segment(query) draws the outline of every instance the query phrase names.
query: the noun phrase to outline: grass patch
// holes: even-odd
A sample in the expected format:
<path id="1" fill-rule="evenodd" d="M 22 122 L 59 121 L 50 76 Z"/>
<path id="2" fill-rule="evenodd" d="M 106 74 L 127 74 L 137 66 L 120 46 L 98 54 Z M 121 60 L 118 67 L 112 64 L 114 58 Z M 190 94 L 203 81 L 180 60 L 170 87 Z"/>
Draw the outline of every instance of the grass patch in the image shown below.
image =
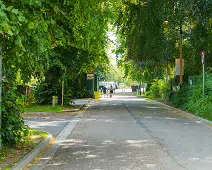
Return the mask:
<path id="1" fill-rule="evenodd" d="M 53 107 L 50 105 L 35 105 L 33 106 L 24 108 L 24 112 L 49 112 L 58 113 L 62 113 L 64 111 L 64 107 L 62 106 Z"/>
<path id="2" fill-rule="evenodd" d="M 14 146 L 6 146 L 8 145 L 3 146 L 1 151 L 0 152 L 0 169 L 4 169 L 8 170 L 12 168 L 11 167 L 21 159 L 27 154 L 41 142 L 48 137 L 48 133 L 41 131 L 37 130 L 33 130 L 31 129 L 29 134 L 30 135 L 23 138 L 23 142 L 18 144 Z"/>

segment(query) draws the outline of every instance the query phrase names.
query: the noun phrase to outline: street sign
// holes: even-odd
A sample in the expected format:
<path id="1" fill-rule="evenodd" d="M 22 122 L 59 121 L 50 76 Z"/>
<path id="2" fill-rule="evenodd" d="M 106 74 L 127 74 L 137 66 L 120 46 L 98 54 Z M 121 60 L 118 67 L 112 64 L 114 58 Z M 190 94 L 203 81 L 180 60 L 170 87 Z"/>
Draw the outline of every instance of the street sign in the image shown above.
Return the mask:
<path id="1" fill-rule="evenodd" d="M 180 59 L 175 59 L 176 69 L 176 75 L 180 75 Z M 184 75 L 184 59 L 182 59 L 182 75 Z"/>
<path id="2" fill-rule="evenodd" d="M 87 80 L 94 80 L 94 74 L 87 74 Z"/>
<path id="3" fill-rule="evenodd" d="M 204 66 L 205 62 L 205 55 L 203 54 L 205 54 L 203 50 L 202 52 L 202 63 Z"/>

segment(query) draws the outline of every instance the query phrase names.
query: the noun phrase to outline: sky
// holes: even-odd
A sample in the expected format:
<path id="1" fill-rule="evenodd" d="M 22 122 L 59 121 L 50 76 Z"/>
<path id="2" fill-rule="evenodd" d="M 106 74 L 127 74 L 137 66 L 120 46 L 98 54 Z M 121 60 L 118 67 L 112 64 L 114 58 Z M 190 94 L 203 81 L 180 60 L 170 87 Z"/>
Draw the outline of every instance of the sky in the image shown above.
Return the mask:
<path id="1" fill-rule="evenodd" d="M 115 52 L 116 46 L 116 42 L 117 38 L 116 37 L 116 33 L 112 31 L 110 32 L 108 32 L 108 36 L 110 41 L 109 40 L 108 46 L 108 50 L 107 50 L 110 60 L 111 60 L 111 64 L 116 65 L 116 56 Z"/>

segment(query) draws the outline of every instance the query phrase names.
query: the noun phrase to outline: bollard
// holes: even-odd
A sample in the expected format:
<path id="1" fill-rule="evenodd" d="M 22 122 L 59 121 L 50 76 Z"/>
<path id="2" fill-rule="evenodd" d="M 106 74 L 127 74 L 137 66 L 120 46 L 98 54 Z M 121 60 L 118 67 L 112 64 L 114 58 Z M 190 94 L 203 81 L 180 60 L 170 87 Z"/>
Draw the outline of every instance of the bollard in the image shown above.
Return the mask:
<path id="1" fill-rule="evenodd" d="M 52 106 L 55 107 L 58 105 L 58 96 L 52 96 Z"/>

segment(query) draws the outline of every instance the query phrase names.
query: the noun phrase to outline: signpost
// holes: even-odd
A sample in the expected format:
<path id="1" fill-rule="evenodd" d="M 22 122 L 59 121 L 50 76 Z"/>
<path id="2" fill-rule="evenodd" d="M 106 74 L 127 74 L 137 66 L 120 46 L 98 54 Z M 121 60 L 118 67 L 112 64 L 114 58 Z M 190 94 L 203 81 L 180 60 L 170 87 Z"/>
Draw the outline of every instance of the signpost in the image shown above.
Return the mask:
<path id="1" fill-rule="evenodd" d="M 87 74 L 87 80 L 94 80 L 94 74 Z"/>
<path id="2" fill-rule="evenodd" d="M 182 59 L 182 66 L 181 63 L 181 59 L 175 59 L 176 73 L 176 75 L 180 76 L 178 75 L 184 75 L 184 59 Z M 182 68 L 181 69 L 181 67 L 182 67 Z"/>
<path id="3" fill-rule="evenodd" d="M 203 72 L 203 98 L 205 95 L 205 53 L 206 52 L 202 51 L 202 58 Z"/>
<path id="4" fill-rule="evenodd" d="M 87 74 L 87 80 L 92 80 L 92 89 L 94 93 L 94 81 L 95 77 L 94 74 Z"/>

